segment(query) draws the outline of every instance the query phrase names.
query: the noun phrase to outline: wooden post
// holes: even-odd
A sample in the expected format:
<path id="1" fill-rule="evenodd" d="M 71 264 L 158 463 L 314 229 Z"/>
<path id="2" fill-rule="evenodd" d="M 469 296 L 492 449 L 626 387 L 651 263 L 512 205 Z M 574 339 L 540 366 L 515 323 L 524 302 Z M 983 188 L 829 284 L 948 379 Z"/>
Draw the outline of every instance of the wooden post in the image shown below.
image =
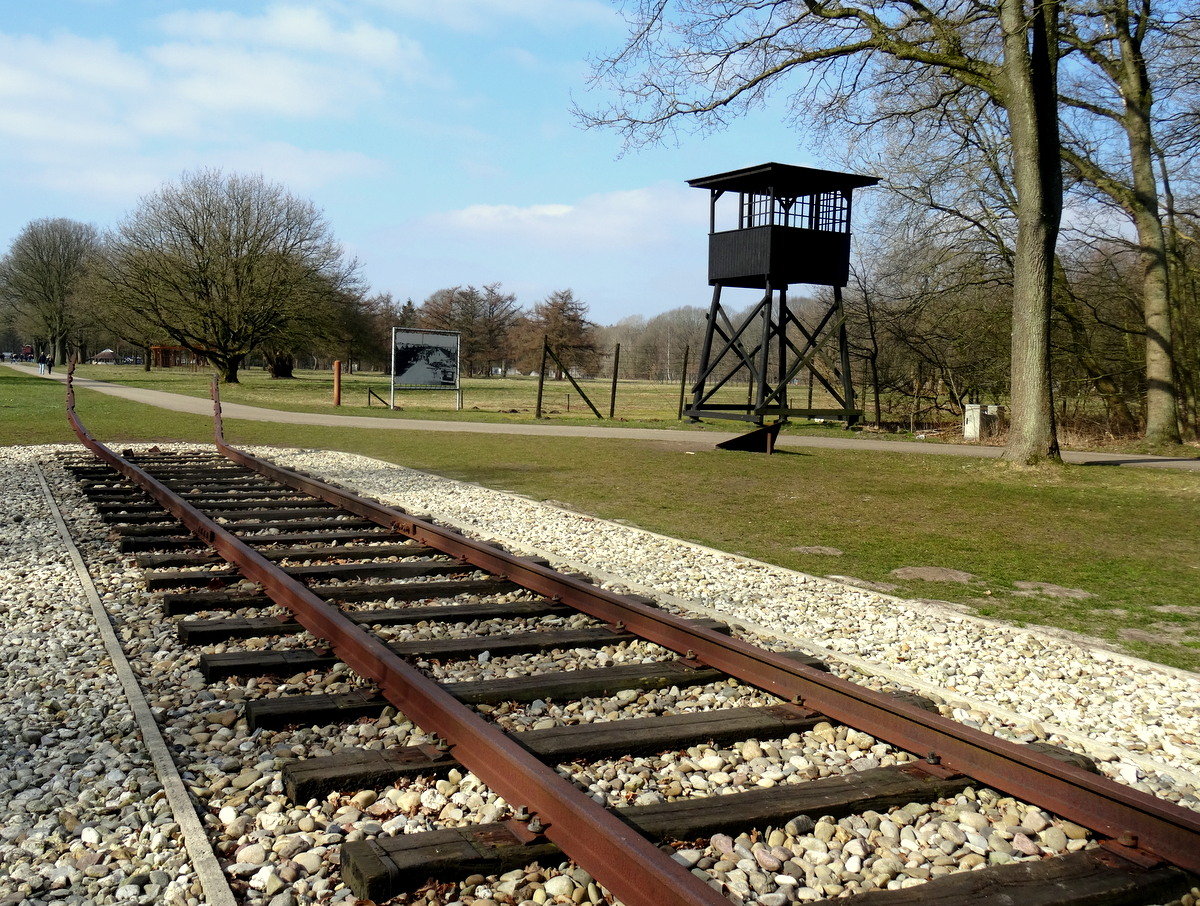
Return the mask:
<path id="1" fill-rule="evenodd" d="M 548 339 L 544 339 L 544 357 L 547 353 L 554 360 L 560 375 L 565 376 L 570 383 L 598 419 L 603 419 L 603 417 L 582 388 L 548 343 Z"/>
<path id="2" fill-rule="evenodd" d="M 778 391 L 776 402 L 780 410 L 779 421 L 786 424 L 789 420 L 787 413 L 788 405 L 787 356 L 789 345 L 787 335 L 788 324 L 786 314 L 788 310 L 787 303 L 787 285 L 785 284 L 779 289 L 779 316 L 777 324 L 778 334 L 778 342 L 777 383 Z M 773 444 L 769 442 L 768 454 L 773 452 Z"/>
<path id="3" fill-rule="evenodd" d="M 543 338 L 543 348 L 539 375 L 537 399 L 535 414 L 535 418 L 539 419 L 542 418 L 542 406 L 544 383 L 548 352 L 548 339 L 545 335 Z"/>
<path id="4" fill-rule="evenodd" d="M 620 343 L 615 346 L 610 402 L 610 410 L 609 415 L 610 421 L 614 417 L 619 365 L 620 351 Z"/>
<path id="5" fill-rule="evenodd" d="M 834 289 L 835 301 L 838 311 L 837 316 L 840 322 L 838 330 L 843 391 L 843 405 L 847 416 L 845 426 L 848 431 L 857 420 L 853 412 L 855 408 L 851 361 L 845 312 L 842 302 L 841 288 L 835 285 Z"/>
<path id="6" fill-rule="evenodd" d="M 684 403 L 690 345 L 685 345 L 681 373 L 681 379 L 677 420 L 682 420 L 683 414 Z M 699 419 L 693 419 L 694 422 Z"/>
<path id="7" fill-rule="evenodd" d="M 333 364 L 334 378 L 333 382 L 334 402 L 334 407 L 340 407 L 341 403 L 341 360 L 335 360 Z"/>

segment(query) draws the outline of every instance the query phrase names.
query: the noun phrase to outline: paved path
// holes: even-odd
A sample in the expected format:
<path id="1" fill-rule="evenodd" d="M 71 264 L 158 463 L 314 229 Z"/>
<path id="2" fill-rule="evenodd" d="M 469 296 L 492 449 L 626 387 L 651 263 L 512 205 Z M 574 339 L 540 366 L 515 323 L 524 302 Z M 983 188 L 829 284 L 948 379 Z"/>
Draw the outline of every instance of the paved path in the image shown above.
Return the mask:
<path id="1" fill-rule="evenodd" d="M 383 430 L 425 430 L 467 433 L 499 433 L 530 436 L 587 437 L 647 440 L 676 443 L 698 450 L 708 449 L 743 432 L 700 432 L 680 430 L 519 423 L 515 424 L 380 418 L 365 416 L 294 412 L 222 402 L 223 418 L 280 423 Z M 845 449 L 986 458 L 999 458 L 1004 451 L 1002 447 L 929 442 L 881 440 L 858 434 L 845 437 L 782 435 L 776 444 L 779 449 L 810 448 Z M 76 377 L 76 386 L 136 402 L 180 412 L 212 416 L 212 402 L 206 399 Z M 1087 465 L 1132 466 L 1200 471 L 1200 457 L 1176 458 L 1097 452 L 1065 451 L 1062 456 L 1067 463 Z M 36 376 L 36 365 L 5 363 L 8 367 Z M 66 382 L 65 368 L 54 372 L 48 379 Z"/>

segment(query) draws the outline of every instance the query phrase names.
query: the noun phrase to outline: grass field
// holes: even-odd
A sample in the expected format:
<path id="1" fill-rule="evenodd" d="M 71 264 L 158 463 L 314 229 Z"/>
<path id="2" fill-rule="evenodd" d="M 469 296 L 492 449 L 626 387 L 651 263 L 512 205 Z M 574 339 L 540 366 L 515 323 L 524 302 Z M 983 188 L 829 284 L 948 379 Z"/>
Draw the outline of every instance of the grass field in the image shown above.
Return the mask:
<path id="1" fill-rule="evenodd" d="M 237 385 L 222 385 L 222 399 L 228 402 L 299 412 L 355 414 L 385 419 L 424 419 L 500 423 L 535 423 L 539 382 L 533 377 L 465 379 L 462 411 L 456 409 L 456 395 L 449 391 L 396 391 L 396 411 L 389 410 L 390 388 L 387 376 L 379 373 L 355 373 L 342 376 L 341 407 L 334 406 L 334 382 L 331 372 L 297 370 L 294 380 L 274 380 L 261 368 L 242 369 Z M 619 381 L 614 398 L 611 379 L 579 381 L 580 387 L 603 418 L 599 420 L 575 387 L 565 380 L 545 382 L 542 403 L 542 422 L 560 425 L 611 425 L 728 432 L 746 429 L 746 422 L 714 421 L 698 424 L 679 418 L 680 390 L 679 382 Z M 140 366 L 80 365 L 79 376 L 135 387 L 147 387 L 208 399 L 211 372 L 203 369 L 177 368 L 145 372 Z M 1156 454 L 1166 456 L 1198 456 L 1197 446 L 1148 447 L 1138 439 L 1119 440 L 1060 426 L 1059 439 L 1063 449 L 1103 449 L 1115 452 Z M 844 437 L 846 429 L 839 423 L 822 424 L 795 419 L 783 428 L 784 434 Z M 961 431 L 952 421 L 937 431 L 922 428 L 917 434 L 925 443 L 961 442 Z M 745 385 L 721 387 L 713 401 L 746 403 Z M 789 400 L 793 406 L 808 407 L 807 386 L 792 387 Z M 889 433 L 858 426 L 880 439 L 913 439 L 906 430 Z M 811 404 L 815 408 L 835 408 L 834 400 L 821 394 L 819 386 Z"/>
<path id="2" fill-rule="evenodd" d="M 297 371 L 294 380 L 274 380 L 261 369 L 244 369 L 239 375 L 239 383 L 220 387 L 223 401 L 302 412 L 342 412 L 386 418 L 434 418 L 458 421 L 527 422 L 535 417 L 538 392 L 536 377 L 468 379 L 464 381 L 462 411 L 456 409 L 456 394 L 451 391 L 396 390 L 397 411 L 390 411 L 382 401 L 390 400 L 389 376 L 376 373 L 355 373 L 341 376 L 341 410 L 334 408 L 333 375 L 329 372 Z M 611 407 L 614 419 L 625 425 L 638 424 L 659 427 L 688 427 L 689 420 L 678 421 L 679 385 L 642 381 L 619 381 L 614 405 L 611 380 L 580 381 L 580 387 L 607 422 Z M 209 397 L 210 371 L 183 369 L 161 369 L 146 373 L 140 367 L 85 365 L 78 368 L 78 375 L 133 386 L 148 387 L 205 398 Z M 546 381 L 543 393 L 543 416 L 558 424 L 597 424 L 597 417 L 570 381 Z"/>
<path id="3" fill-rule="evenodd" d="M 928 455 L 813 449 L 767 456 L 704 450 L 685 456 L 678 444 L 659 442 L 305 427 L 227 420 L 226 435 L 233 444 L 270 444 L 344 450 L 543 499 L 553 499 L 590 513 L 818 575 L 834 574 L 894 585 L 897 596 L 955 601 L 993 618 L 1050 626 L 1101 638 L 1148 659 L 1200 672 L 1200 473 L 1180 471 L 1075 467 L 1012 468 L 1000 462 Z M 7 445 L 74 441 L 63 414 L 63 385 L 0 367 L 0 438 Z M 77 410 L 94 434 L 107 442 L 211 440 L 211 419 L 177 414 L 81 390 Z M 221 389 L 223 399 L 309 411 L 326 407 L 319 382 L 247 381 L 239 387 Z M 207 396 L 207 379 L 194 374 L 125 372 L 158 388 Z M 894 579 L 891 571 L 904 566 L 942 567 L 972 573 L 976 578 L 966 584 Z M 640 403 L 630 423 L 671 427 L 678 388 L 668 403 Z M 1018 594 L 1017 582 L 1047 583 L 1088 593 L 1090 598 Z M 485 411 L 501 408 L 525 389 L 499 382 Z M 452 401 L 419 411 L 420 417 L 451 416 Z M 356 375 L 343 387 L 343 395 L 366 392 Z M 811 546 L 842 550 L 838 556 L 802 552 Z M 377 410 L 382 419 L 418 414 L 407 405 L 403 414 Z"/>

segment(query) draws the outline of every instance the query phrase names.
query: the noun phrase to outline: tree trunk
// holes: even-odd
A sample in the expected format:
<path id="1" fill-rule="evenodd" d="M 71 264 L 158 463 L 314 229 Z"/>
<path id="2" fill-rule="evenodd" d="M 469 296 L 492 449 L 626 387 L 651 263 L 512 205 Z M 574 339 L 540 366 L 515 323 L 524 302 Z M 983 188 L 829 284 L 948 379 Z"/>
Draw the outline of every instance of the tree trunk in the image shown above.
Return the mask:
<path id="1" fill-rule="evenodd" d="M 1143 306 L 1146 325 L 1146 441 L 1155 444 L 1180 442 L 1175 381 L 1174 377 L 1169 274 L 1166 241 L 1159 211 L 1158 187 L 1154 172 L 1153 136 L 1150 116 L 1153 96 L 1139 35 L 1135 34 L 1126 4 L 1117 4 L 1113 11 L 1122 67 L 1121 90 L 1124 106 L 1122 121 L 1129 145 L 1133 187 L 1133 215 L 1143 267 Z"/>
<path id="2" fill-rule="evenodd" d="M 1054 61 L 1056 9 L 1053 3 L 1037 6 L 1027 15 L 1024 0 L 1000 0 L 1000 18 L 1004 48 L 1003 73 L 1006 106 L 1013 140 L 1014 183 L 1016 188 L 1018 229 L 1014 259 L 1011 389 L 1012 420 L 1005 460 L 1026 464 L 1061 460 L 1054 419 L 1049 343 L 1054 257 L 1062 206 L 1062 187 L 1057 112 L 1056 69 Z"/>
<path id="3" fill-rule="evenodd" d="M 1140 147 L 1130 138 L 1134 179 L 1134 194 L 1138 208 L 1134 217 L 1143 269 L 1143 308 L 1146 332 L 1145 347 L 1146 375 L 1146 441 L 1152 444 L 1180 443 L 1181 436 L 1179 432 L 1171 318 L 1170 287 L 1165 236 L 1158 210 L 1158 194 L 1147 133 L 1145 145 Z"/>
<path id="4" fill-rule="evenodd" d="M 1168 256 L 1170 287 L 1171 319 L 1174 326 L 1175 380 L 1178 419 L 1182 435 L 1200 440 L 1200 426 L 1197 419 L 1197 404 L 1200 385 L 1196 363 L 1200 363 L 1200 338 L 1193 328 L 1195 312 L 1200 312 L 1196 281 L 1190 279 L 1189 263 L 1180 248 L 1180 235 L 1169 172 L 1159 155 L 1157 161 L 1160 169 L 1165 218 L 1163 222 Z"/>
<path id="5" fill-rule="evenodd" d="M 239 355 L 230 357 L 218 362 L 213 363 L 217 369 L 221 382 L 225 384 L 236 384 L 240 383 L 238 376 L 239 370 L 244 357 Z"/>
<path id="6" fill-rule="evenodd" d="M 879 375 L 878 364 L 878 353 L 874 352 L 868 357 L 871 375 L 871 383 L 874 399 L 874 424 L 877 429 L 882 427 L 881 408 L 881 401 Z"/>
<path id="7" fill-rule="evenodd" d="M 1086 149 L 1069 155 L 1079 172 L 1129 214 L 1137 233 L 1139 256 L 1142 270 L 1141 291 L 1145 334 L 1144 351 L 1146 390 L 1146 439 L 1153 444 L 1180 442 L 1179 405 L 1172 318 L 1170 266 L 1167 243 L 1160 210 L 1159 188 L 1155 173 L 1155 144 L 1152 111 L 1155 99 L 1142 46 L 1142 42 L 1150 13 L 1150 0 L 1139 0 L 1137 13 L 1131 14 L 1129 0 L 1121 0 L 1103 5 L 1101 13 L 1110 39 L 1118 45 L 1120 52 L 1107 56 L 1097 44 L 1076 45 L 1112 82 L 1121 101 L 1120 111 L 1096 108 L 1122 126 L 1129 150 L 1130 182 L 1109 173 Z M 1164 172 L 1164 187 L 1168 185 Z"/>

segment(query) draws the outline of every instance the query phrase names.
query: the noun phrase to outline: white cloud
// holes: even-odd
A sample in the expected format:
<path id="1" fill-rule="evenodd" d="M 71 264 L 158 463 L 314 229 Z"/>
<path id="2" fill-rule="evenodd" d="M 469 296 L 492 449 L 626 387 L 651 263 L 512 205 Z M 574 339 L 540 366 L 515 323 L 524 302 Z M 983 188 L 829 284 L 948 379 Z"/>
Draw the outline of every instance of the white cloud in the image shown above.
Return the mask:
<path id="1" fill-rule="evenodd" d="M 45 36 L 0 34 L 0 163 L 29 186 L 64 187 L 105 198 L 136 185 L 139 193 L 207 159 L 220 162 L 256 157 L 262 147 L 292 148 L 291 130 L 319 122 L 350 130 L 355 117 L 390 91 L 393 80 L 424 80 L 427 67 L 418 43 L 350 16 L 336 20 L 315 8 L 276 4 L 257 16 L 210 12 L 169 14 L 154 22 L 170 40 L 125 49 L 110 37 L 91 38 L 61 32 Z M 306 153 L 282 154 L 288 171 L 309 186 L 321 177 L 372 170 L 365 154 L 315 149 Z M 147 187 L 146 171 L 175 158 L 175 162 Z"/>
<path id="2" fill-rule="evenodd" d="M 359 250 L 380 287 L 419 302 L 440 287 L 470 283 L 480 285 L 498 280 L 526 306 L 556 290 L 570 287 L 591 306 L 591 317 L 606 324 L 632 313 L 649 313 L 682 304 L 707 304 L 705 253 L 708 224 L 706 197 L 689 188 L 670 181 L 632 190 L 598 193 L 569 202 L 546 202 L 527 205 L 473 205 L 402 223 L 377 233 Z"/>
<path id="3" fill-rule="evenodd" d="M 497 243 L 530 247 L 539 246 L 562 249 L 588 246 L 599 249 L 635 248 L 666 239 L 678 229 L 693 226 L 699 231 L 707 231 L 707 208 L 693 199 L 694 192 L 672 184 L 661 184 L 646 188 L 618 191 L 587 196 L 575 204 L 543 203 L 524 206 L 510 205 L 476 205 L 431 216 L 425 222 L 426 227 L 447 234 L 458 234 L 477 238 L 484 236 Z"/>
<path id="4" fill-rule="evenodd" d="M 108 149 L 132 144 L 120 116 L 121 98 L 145 92 L 153 80 L 147 66 L 122 54 L 110 40 L 93 41 L 62 34 L 49 39 L 0 35 L 0 118 L 0 135 L 6 139 L 8 155 L 21 155 L 36 162 L 48 153 L 59 153 L 66 149 Z"/>
<path id="5" fill-rule="evenodd" d="M 179 12 L 162 17 L 157 24 L 174 40 L 125 52 L 111 38 L 88 38 L 62 33 L 47 38 L 0 34 L 0 134 L 28 141 L 51 138 L 70 144 L 111 131 L 132 131 L 132 137 L 172 135 L 188 137 L 223 134 L 231 113 L 299 119 L 348 115 L 383 96 L 392 77 L 423 83 L 431 69 L 418 42 L 356 19 L 339 24 L 317 9 L 276 5 L 257 18 L 217 12 Z"/>
<path id="6" fill-rule="evenodd" d="M 507 232 L 515 227 L 519 229 L 540 229 L 546 227 L 552 228 L 570 215 L 575 210 L 572 206 L 563 204 L 543 204 L 520 207 L 513 205 L 474 205 L 446 215 L 444 221 L 446 225 L 473 230 L 491 231 L 499 229 Z"/>
<path id="7" fill-rule="evenodd" d="M 239 111 L 277 116 L 306 118 L 321 115 L 337 115 L 352 108 L 361 100 L 381 94 L 382 88 L 369 73 L 339 70 L 336 66 L 275 52 L 233 47 L 226 48 L 179 44 L 155 47 L 149 54 L 164 74 L 163 102 L 193 109 L 198 115 L 207 112 L 225 113 Z"/>
<path id="8" fill-rule="evenodd" d="M 98 199 L 126 208 L 131 208 L 138 198 L 158 188 L 163 182 L 164 162 L 153 158 L 122 156 L 117 162 L 112 157 L 98 157 L 87 161 L 73 161 L 70 168 L 54 166 L 52 162 L 36 175 L 42 187 L 69 197 Z"/>
<path id="9" fill-rule="evenodd" d="M 173 39 L 146 52 L 166 77 L 164 102 L 192 106 L 198 111 L 244 112 L 296 118 L 341 117 L 384 95 L 388 81 L 395 77 L 411 84 L 428 84 L 432 68 L 418 41 L 358 19 L 339 21 L 317 7 L 277 4 L 256 16 L 214 11 L 180 11 L 157 19 L 160 30 Z"/>
<path id="10" fill-rule="evenodd" d="M 122 52 L 113 41 L 106 39 L 90 39 L 61 33 L 47 39 L 28 36 L 16 36 L 0 33 L 0 97 L 6 100 L 25 98 L 35 95 L 41 100 L 65 100 L 70 98 L 79 87 L 86 86 L 94 92 L 140 90 L 150 83 L 150 74 L 142 63 Z"/>
<path id="11" fill-rule="evenodd" d="M 356 59 L 379 67 L 407 69 L 417 73 L 425 61 L 419 45 L 413 40 L 362 21 L 354 21 L 341 25 L 323 11 L 312 6 L 271 5 L 262 16 L 245 16 L 231 12 L 205 11 L 181 11 L 164 15 L 158 20 L 160 28 L 168 35 L 191 42 L 223 46 L 234 44 L 324 54 L 332 57 Z"/>
<path id="12" fill-rule="evenodd" d="M 544 31 L 589 27 L 612 27 L 621 21 L 613 7 L 601 0 L 435 0 L 374 0 L 375 5 L 405 17 L 430 22 L 464 31 L 487 32 L 500 25 L 516 22 Z"/>

